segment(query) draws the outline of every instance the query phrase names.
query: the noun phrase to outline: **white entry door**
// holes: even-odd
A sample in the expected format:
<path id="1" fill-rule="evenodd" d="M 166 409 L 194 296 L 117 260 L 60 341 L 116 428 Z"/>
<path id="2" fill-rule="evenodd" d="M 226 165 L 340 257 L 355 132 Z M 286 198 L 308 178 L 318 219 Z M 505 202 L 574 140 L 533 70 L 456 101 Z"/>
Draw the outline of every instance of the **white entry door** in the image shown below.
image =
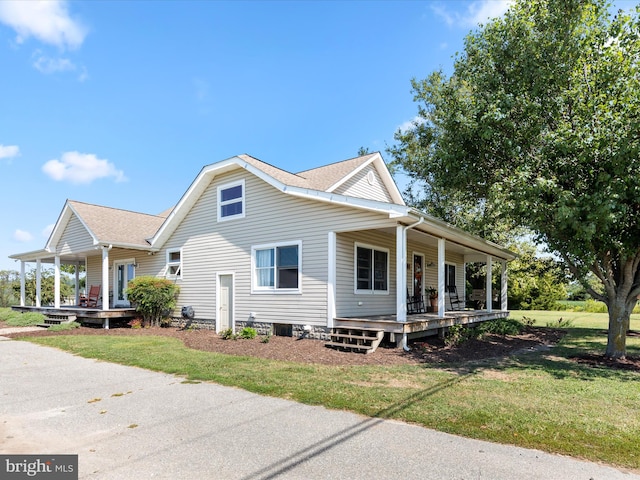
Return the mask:
<path id="1" fill-rule="evenodd" d="M 218 276 L 219 287 L 218 308 L 218 331 L 223 331 L 233 327 L 233 275 L 227 274 Z"/>
<path id="2" fill-rule="evenodd" d="M 127 260 L 123 261 L 118 261 L 114 262 L 114 290 L 113 307 L 130 307 L 130 303 L 127 298 L 126 293 L 127 286 L 129 281 L 135 278 L 135 260 Z"/>

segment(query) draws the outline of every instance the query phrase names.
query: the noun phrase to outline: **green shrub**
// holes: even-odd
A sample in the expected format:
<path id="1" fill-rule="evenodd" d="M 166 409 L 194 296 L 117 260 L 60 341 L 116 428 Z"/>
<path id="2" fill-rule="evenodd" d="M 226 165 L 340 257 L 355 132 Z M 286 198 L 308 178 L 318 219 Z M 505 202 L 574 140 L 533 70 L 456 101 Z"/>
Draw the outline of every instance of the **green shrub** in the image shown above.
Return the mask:
<path id="1" fill-rule="evenodd" d="M 547 328 L 548 327 L 557 328 L 571 328 L 573 325 L 573 320 L 569 319 L 565 319 L 561 317 L 556 321 L 551 321 L 546 323 Z"/>
<path id="2" fill-rule="evenodd" d="M 178 293 L 179 293 L 179 287 L 169 280 L 150 276 L 141 276 L 135 278 L 129 282 L 126 292 L 128 299 L 135 305 L 136 311 L 142 315 L 144 324 L 152 326 L 160 326 L 162 320 L 168 316 L 175 306 Z"/>
<path id="3" fill-rule="evenodd" d="M 469 339 L 468 330 L 465 326 L 460 324 L 456 324 L 451 326 L 448 328 L 444 338 L 444 342 L 446 346 L 454 346 L 459 345 L 463 343 Z"/>
<path id="4" fill-rule="evenodd" d="M 70 330 L 81 327 L 80 323 L 76 322 L 71 322 L 69 323 L 62 323 L 57 325 L 53 325 L 47 329 L 50 331 L 63 331 Z"/>
<path id="5" fill-rule="evenodd" d="M 475 329 L 479 336 L 487 334 L 492 334 L 505 336 L 508 335 L 516 335 L 520 334 L 524 326 L 522 322 L 513 318 L 502 318 L 484 322 L 478 325 Z"/>
<path id="6" fill-rule="evenodd" d="M 226 340 L 233 339 L 233 340 L 237 339 L 237 335 L 234 334 L 232 328 L 228 328 L 228 329 L 221 331 L 220 334 L 221 337 Z"/>
<path id="7" fill-rule="evenodd" d="M 245 327 L 239 332 L 238 336 L 241 338 L 246 339 L 252 339 L 256 337 L 257 335 L 257 330 L 251 327 Z"/>

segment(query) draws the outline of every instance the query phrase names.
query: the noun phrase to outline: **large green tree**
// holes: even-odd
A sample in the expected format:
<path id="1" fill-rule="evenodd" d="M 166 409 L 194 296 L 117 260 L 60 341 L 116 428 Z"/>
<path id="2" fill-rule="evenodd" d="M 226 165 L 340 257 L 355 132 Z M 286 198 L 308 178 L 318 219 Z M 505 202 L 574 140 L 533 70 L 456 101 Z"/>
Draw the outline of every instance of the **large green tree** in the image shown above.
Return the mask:
<path id="1" fill-rule="evenodd" d="M 609 5 L 599 0 L 529 0 L 516 2 L 504 16 L 493 20 L 466 36 L 464 50 L 456 56 L 451 77 L 438 70 L 425 79 L 412 81 L 420 118 L 409 131 L 396 133 L 397 144 L 391 149 L 395 164 L 414 178 L 426 179 L 429 189 L 445 197 L 461 197 L 468 204 L 534 231 L 537 239 L 559 254 L 579 281 L 590 271 L 602 282 L 602 292 L 583 282 L 591 296 L 608 304 L 609 324 L 606 356 L 624 358 L 631 311 L 640 292 L 640 44 L 640 6 L 631 12 L 612 13 Z"/>

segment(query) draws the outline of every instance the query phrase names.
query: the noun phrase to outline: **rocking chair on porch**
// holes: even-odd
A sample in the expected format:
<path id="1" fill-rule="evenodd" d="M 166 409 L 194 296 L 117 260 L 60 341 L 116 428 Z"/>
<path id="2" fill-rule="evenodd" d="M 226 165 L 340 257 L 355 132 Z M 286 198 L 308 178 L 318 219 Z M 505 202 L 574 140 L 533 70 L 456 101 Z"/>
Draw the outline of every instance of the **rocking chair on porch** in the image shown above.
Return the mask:
<path id="1" fill-rule="evenodd" d="M 456 286 L 448 286 L 447 288 L 448 296 L 452 310 L 465 310 L 465 303 L 463 299 L 459 299 Z"/>
<path id="2" fill-rule="evenodd" d="M 97 308 L 100 295 L 101 287 L 100 285 L 95 286 L 91 285 L 88 293 L 86 297 L 80 299 L 80 306 L 84 307 L 93 308 Z"/>
<path id="3" fill-rule="evenodd" d="M 424 300 L 422 295 L 418 295 L 410 296 L 407 289 L 407 314 L 424 313 L 425 311 L 425 307 Z"/>

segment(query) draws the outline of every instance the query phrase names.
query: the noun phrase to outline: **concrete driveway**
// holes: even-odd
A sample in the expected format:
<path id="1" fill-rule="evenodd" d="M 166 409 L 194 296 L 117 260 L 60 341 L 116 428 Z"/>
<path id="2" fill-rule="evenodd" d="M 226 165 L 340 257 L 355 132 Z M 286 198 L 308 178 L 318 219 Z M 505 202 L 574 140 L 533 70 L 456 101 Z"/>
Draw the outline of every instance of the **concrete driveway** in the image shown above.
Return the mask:
<path id="1" fill-rule="evenodd" d="M 58 350 L 0 337 L 0 449 L 1 453 L 58 454 L 79 454 L 79 478 L 86 479 L 342 479 L 420 478 L 425 479 L 571 479 L 590 480 L 640 479 L 638 475 L 630 474 L 608 467 L 535 451 L 467 439 L 393 421 L 381 420 L 252 394 L 242 390 L 206 383 L 190 384 L 175 376 L 81 358 Z"/>

